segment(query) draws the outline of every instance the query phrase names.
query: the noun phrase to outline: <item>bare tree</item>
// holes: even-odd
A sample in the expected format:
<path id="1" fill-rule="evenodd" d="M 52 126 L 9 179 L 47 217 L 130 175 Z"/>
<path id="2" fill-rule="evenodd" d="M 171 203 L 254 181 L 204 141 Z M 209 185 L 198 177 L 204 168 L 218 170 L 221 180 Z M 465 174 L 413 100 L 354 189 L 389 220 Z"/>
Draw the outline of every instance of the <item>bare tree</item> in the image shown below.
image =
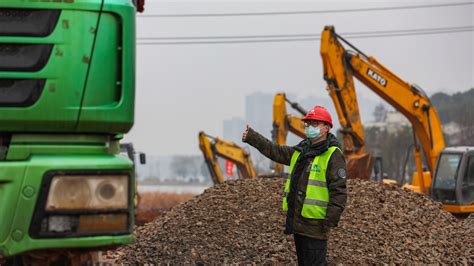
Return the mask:
<path id="1" fill-rule="evenodd" d="M 170 165 L 171 171 L 178 176 L 181 177 L 188 179 L 190 178 L 194 178 L 198 172 L 195 162 L 196 157 L 194 156 L 174 156 Z"/>
<path id="2" fill-rule="evenodd" d="M 379 103 L 375 108 L 373 113 L 375 122 L 385 122 L 385 119 L 386 121 L 388 111 L 385 106 L 381 103 Z"/>

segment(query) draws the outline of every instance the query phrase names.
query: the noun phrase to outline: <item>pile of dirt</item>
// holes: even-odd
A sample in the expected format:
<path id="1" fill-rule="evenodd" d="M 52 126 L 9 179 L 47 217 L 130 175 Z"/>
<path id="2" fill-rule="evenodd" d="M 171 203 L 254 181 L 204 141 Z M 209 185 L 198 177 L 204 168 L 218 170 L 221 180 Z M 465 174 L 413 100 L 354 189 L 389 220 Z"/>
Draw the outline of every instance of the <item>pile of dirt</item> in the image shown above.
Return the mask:
<path id="1" fill-rule="evenodd" d="M 471 228 L 471 227 L 474 228 L 474 213 L 471 213 L 468 217 L 464 222 L 466 227 Z"/>
<path id="2" fill-rule="evenodd" d="M 284 236 L 283 231 L 285 218 L 280 209 L 283 179 L 258 179 L 256 180 L 237 180 L 214 186 L 188 202 L 178 205 L 165 215 L 135 230 L 136 240 L 134 244 L 121 248 L 117 252 L 119 259 L 115 262 L 126 263 L 214 264 L 231 263 L 246 263 L 269 264 L 296 263 L 296 256 L 292 236 Z M 474 263 L 474 227 L 456 219 L 441 209 L 440 205 L 423 196 L 388 185 L 358 180 L 348 180 L 349 196 L 348 204 L 338 228 L 332 230 L 329 244 L 328 263 L 362 264 L 373 263 L 459 263 L 465 264 Z"/>
<path id="3" fill-rule="evenodd" d="M 334 230 L 329 243 L 329 260 L 334 263 L 422 263 L 463 263 L 474 262 L 474 231 L 468 230 L 461 221 L 441 209 L 441 204 L 435 202 L 422 195 L 393 186 L 363 181 L 351 181 L 349 185 L 349 199 L 348 206 L 341 220 L 339 228 Z"/>

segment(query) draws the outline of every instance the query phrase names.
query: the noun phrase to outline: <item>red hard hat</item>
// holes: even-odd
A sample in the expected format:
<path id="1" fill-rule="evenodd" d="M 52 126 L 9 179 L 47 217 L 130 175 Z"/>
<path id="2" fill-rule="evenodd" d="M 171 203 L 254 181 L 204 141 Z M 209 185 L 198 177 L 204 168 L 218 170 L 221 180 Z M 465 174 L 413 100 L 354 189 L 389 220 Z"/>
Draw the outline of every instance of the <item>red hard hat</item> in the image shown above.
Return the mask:
<path id="1" fill-rule="evenodd" d="M 329 124 L 331 128 L 333 127 L 332 120 L 331 116 L 327 109 L 321 106 L 315 106 L 309 111 L 303 119 L 303 121 L 311 120 L 315 120 L 325 122 Z"/>

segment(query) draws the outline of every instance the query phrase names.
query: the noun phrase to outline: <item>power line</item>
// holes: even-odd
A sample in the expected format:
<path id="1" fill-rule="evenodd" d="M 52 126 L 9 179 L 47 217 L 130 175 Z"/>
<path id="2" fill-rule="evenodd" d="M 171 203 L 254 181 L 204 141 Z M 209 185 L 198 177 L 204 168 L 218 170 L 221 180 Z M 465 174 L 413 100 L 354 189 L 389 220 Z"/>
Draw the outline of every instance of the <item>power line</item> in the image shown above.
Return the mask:
<path id="1" fill-rule="evenodd" d="M 436 4 L 422 5 L 396 6 L 392 7 L 383 7 L 365 8 L 343 9 L 322 10 L 300 11 L 292 11 L 270 12 L 260 12 L 226 13 L 200 13 L 178 14 L 145 14 L 137 17 L 143 18 L 164 17 L 206 17 L 243 16 L 261 16 L 284 15 L 298 15 L 313 14 L 336 13 L 363 12 L 378 11 L 401 10 L 411 9 L 432 8 L 447 7 L 460 6 L 473 5 L 474 2 L 459 2 L 457 3 Z"/>
<path id="2" fill-rule="evenodd" d="M 267 38 L 295 38 L 320 37 L 320 33 L 310 33 L 306 34 L 285 34 L 263 35 L 240 35 L 204 36 L 178 36 L 156 37 L 138 37 L 137 40 L 196 40 L 219 39 L 244 39 Z M 472 29 L 474 26 L 459 26 L 455 27 L 444 27 L 430 28 L 408 29 L 395 30 L 375 31 L 368 31 L 350 32 L 340 33 L 340 35 L 345 36 L 368 35 L 392 34 L 407 33 L 415 32 L 448 31 L 463 30 L 468 29 Z"/>
<path id="3" fill-rule="evenodd" d="M 305 37 L 313 37 L 320 36 L 320 34 L 282 34 L 280 35 L 240 35 L 228 36 L 230 35 L 224 36 L 188 36 L 166 37 L 140 37 L 136 39 L 141 40 L 183 40 L 204 39 L 241 39 L 264 38 L 285 38 L 292 37 L 290 38 Z"/>
<path id="4" fill-rule="evenodd" d="M 375 35 L 370 35 L 362 36 L 364 35 L 358 36 L 349 36 L 344 38 L 355 39 L 375 38 L 388 37 L 411 36 L 428 35 L 433 35 L 451 33 L 471 32 L 474 31 L 474 27 L 470 28 L 463 29 L 457 30 L 448 30 L 434 31 L 418 32 L 404 33 L 396 34 L 398 33 L 393 34 L 389 34 L 383 35 L 385 34 Z"/>
<path id="5" fill-rule="evenodd" d="M 220 41 L 200 41 L 178 42 L 139 42 L 136 44 L 141 45 L 171 45 L 192 44 L 220 44 L 241 43 L 263 43 L 284 42 L 305 41 L 309 41 L 320 40 L 320 38 L 292 38 L 278 39 L 256 40 L 242 40 Z"/>
<path id="6" fill-rule="evenodd" d="M 288 42 L 311 41 L 316 41 L 322 39 L 319 37 L 313 37 L 309 38 L 285 38 L 263 39 L 252 39 L 234 40 L 200 41 L 177 41 L 169 42 L 171 41 L 151 42 L 137 42 L 138 45 L 185 45 L 208 44 L 228 44 L 251 43 L 269 43 Z M 432 31 L 418 32 L 396 33 L 390 34 L 368 35 L 361 35 L 345 36 L 346 39 L 358 39 L 373 38 L 392 37 L 409 36 L 432 35 L 452 33 L 469 32 L 474 31 L 474 26 L 469 28 L 462 29 L 456 30 L 448 30 Z"/>
<path id="7" fill-rule="evenodd" d="M 421 32 L 439 31 L 456 30 L 470 29 L 474 27 L 473 25 L 467 25 L 465 26 L 445 27 L 424 28 L 412 29 L 389 30 L 369 31 L 349 32 L 345 33 L 341 33 L 338 35 L 365 35 L 376 34 L 395 33 L 393 34 L 400 33 Z"/>

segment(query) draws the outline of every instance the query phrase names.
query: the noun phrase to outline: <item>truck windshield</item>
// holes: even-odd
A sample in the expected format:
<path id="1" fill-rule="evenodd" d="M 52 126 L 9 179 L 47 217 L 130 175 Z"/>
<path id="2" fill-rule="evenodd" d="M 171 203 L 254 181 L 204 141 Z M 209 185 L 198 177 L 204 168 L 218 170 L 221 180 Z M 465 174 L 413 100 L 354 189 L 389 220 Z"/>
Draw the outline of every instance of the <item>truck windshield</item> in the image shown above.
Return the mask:
<path id="1" fill-rule="evenodd" d="M 470 205 L 474 204 L 474 155 L 470 155 L 468 159 L 467 167 L 464 175 L 463 180 L 461 187 L 462 197 L 464 204 L 466 204 Z"/>
<path id="2" fill-rule="evenodd" d="M 446 203 L 456 203 L 456 179 L 457 173 L 461 159 L 462 154 L 441 154 L 434 182 L 433 189 L 433 199 Z"/>

